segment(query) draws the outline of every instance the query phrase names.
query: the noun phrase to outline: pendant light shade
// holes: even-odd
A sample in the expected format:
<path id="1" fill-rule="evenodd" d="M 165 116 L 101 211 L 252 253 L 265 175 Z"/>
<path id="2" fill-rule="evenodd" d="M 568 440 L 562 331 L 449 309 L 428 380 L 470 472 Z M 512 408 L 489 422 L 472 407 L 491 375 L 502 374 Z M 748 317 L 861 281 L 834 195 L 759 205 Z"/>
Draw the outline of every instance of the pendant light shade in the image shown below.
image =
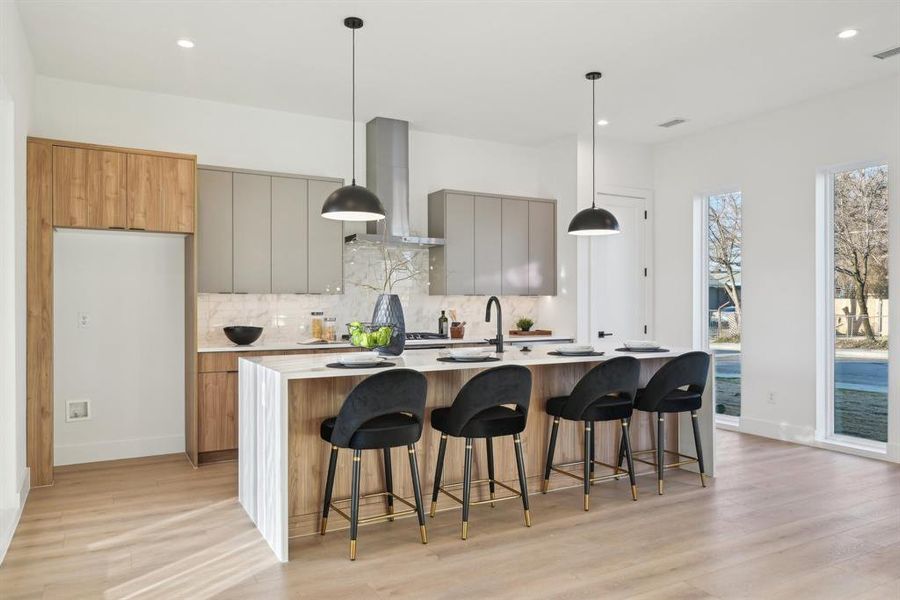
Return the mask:
<path id="1" fill-rule="evenodd" d="M 596 178 L 595 174 L 596 164 L 596 138 L 595 91 L 596 82 L 601 76 L 601 72 L 589 72 L 584 76 L 592 82 L 592 206 L 577 213 L 570 222 L 568 229 L 568 234 L 582 236 L 593 236 L 617 234 L 620 230 L 619 223 L 613 214 L 605 209 L 596 207 Z"/>
<path id="2" fill-rule="evenodd" d="M 344 26 L 352 30 L 352 117 L 351 121 L 352 141 L 352 184 L 338 189 L 328 196 L 322 207 L 321 215 L 325 218 L 343 221 L 372 221 L 385 219 L 385 210 L 379 198 L 367 188 L 357 185 L 355 179 L 355 35 L 355 31 L 363 26 L 362 19 L 355 17 L 349 17 L 344 20 Z"/>

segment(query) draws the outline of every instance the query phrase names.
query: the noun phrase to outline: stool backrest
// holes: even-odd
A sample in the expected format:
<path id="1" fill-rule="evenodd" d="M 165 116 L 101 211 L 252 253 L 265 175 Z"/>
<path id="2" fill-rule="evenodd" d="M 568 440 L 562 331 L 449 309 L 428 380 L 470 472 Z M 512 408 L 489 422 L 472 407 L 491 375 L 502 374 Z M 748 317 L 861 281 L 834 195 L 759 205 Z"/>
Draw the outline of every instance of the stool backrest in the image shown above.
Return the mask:
<path id="1" fill-rule="evenodd" d="M 573 420 L 581 420 L 584 413 L 588 408 L 603 397 L 609 395 L 616 395 L 621 398 L 626 398 L 633 403 L 635 398 L 638 384 L 640 367 L 639 362 L 636 358 L 628 356 L 621 356 L 603 362 L 593 368 L 579 380 L 565 404 L 561 416 L 566 419 Z"/>
<path id="2" fill-rule="evenodd" d="M 638 408 L 645 411 L 651 412 L 655 411 L 664 397 L 678 389 L 685 388 L 690 392 L 702 394 L 705 388 L 708 376 L 710 357 L 708 353 L 700 351 L 694 351 L 679 356 L 664 364 L 652 377 L 645 388 Z"/>
<path id="3" fill-rule="evenodd" d="M 359 383 L 349 394 L 343 404 L 336 419 L 331 441 L 334 445 L 346 447 L 357 430 L 365 423 L 377 417 L 393 414 L 404 413 L 412 415 L 421 426 L 424 420 L 427 386 L 426 377 L 420 372 L 409 369 L 390 369 L 370 376 Z"/>
<path id="4" fill-rule="evenodd" d="M 516 410 L 527 417 L 531 394 L 532 378 L 530 370 L 521 365 L 505 365 L 480 372 L 467 382 L 458 393 L 450 409 L 447 433 L 458 436 L 471 419 L 485 410 L 493 407 L 512 404 L 516 406 Z"/>

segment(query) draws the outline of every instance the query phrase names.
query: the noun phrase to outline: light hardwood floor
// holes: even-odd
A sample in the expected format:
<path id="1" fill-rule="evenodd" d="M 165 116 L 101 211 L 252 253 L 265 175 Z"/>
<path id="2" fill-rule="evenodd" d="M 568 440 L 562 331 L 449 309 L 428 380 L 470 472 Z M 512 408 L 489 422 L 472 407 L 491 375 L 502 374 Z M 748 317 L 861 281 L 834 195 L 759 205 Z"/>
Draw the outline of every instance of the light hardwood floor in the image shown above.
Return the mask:
<path id="1" fill-rule="evenodd" d="M 631 502 L 627 480 L 595 485 L 590 513 L 582 512 L 579 488 L 532 497 L 533 528 L 522 527 L 521 506 L 513 501 L 472 508 L 468 542 L 459 541 L 459 511 L 442 512 L 428 522 L 429 545 L 420 545 L 414 519 L 360 527 L 359 560 L 348 562 L 346 531 L 293 539 L 291 564 L 278 564 L 236 501 L 236 464 L 224 463 L 193 470 L 183 457 L 174 456 L 59 468 L 54 487 L 32 490 L 21 523 L 0 571 L 0 598 L 370 598 L 393 597 L 426 598 L 817 598 L 900 599 L 900 466 L 719 430 L 719 477 L 702 490 L 695 475 L 681 471 L 667 475 L 666 496 L 656 496 L 653 475 L 639 479 L 640 500 Z"/>

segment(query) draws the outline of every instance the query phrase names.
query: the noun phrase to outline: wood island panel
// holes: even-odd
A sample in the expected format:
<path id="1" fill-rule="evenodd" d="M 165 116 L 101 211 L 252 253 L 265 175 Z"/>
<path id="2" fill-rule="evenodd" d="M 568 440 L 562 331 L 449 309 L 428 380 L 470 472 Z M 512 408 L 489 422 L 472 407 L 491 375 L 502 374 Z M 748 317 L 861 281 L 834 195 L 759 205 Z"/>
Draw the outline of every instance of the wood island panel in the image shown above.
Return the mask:
<path id="1" fill-rule="evenodd" d="M 318 533 L 330 446 L 319 437 L 321 421 L 337 414 L 346 396 L 364 377 L 334 377 L 289 380 L 288 493 L 290 536 Z M 529 366 L 533 376 L 531 400 L 527 425 L 522 437 L 530 494 L 539 493 L 552 419 L 545 412 L 546 399 L 568 394 L 577 382 L 595 363 L 571 363 L 567 364 Z M 481 369 L 425 372 L 428 388 L 424 431 L 416 447 L 425 509 L 429 507 L 440 434 L 429 426 L 432 409 L 451 405 L 459 389 Z M 583 430 L 581 424 L 563 420 L 560 425 L 554 460 L 555 464 L 582 460 Z M 518 485 L 512 437 L 494 439 L 495 478 L 517 489 Z M 619 421 L 596 424 L 596 459 L 610 464 L 616 461 L 621 428 Z M 362 458 L 361 495 L 384 491 L 385 482 L 380 451 L 364 451 Z M 465 440 L 450 437 L 448 443 L 442 479 L 444 483 L 462 482 Z M 394 492 L 412 501 L 413 496 L 406 448 L 394 448 L 392 452 Z M 654 446 L 653 424 L 647 413 L 635 411 L 632 421 L 632 445 L 636 451 Z M 349 498 L 352 451 L 341 450 L 339 455 L 333 498 Z M 487 478 L 487 464 L 484 440 L 476 439 L 473 480 Z M 678 450 L 678 415 L 667 415 L 666 449 Z M 642 360 L 640 385 L 644 385 L 665 360 Z M 383 499 L 362 502 L 361 515 L 384 511 Z M 551 489 L 581 483 L 555 472 L 551 477 Z M 441 494 L 438 510 L 459 508 L 455 502 Z M 487 486 L 472 485 L 473 500 L 486 498 Z M 342 528 L 347 524 L 336 517 L 329 527 Z M 651 467 L 637 463 L 638 474 L 649 471 Z M 498 497 L 506 492 L 500 488 Z"/>

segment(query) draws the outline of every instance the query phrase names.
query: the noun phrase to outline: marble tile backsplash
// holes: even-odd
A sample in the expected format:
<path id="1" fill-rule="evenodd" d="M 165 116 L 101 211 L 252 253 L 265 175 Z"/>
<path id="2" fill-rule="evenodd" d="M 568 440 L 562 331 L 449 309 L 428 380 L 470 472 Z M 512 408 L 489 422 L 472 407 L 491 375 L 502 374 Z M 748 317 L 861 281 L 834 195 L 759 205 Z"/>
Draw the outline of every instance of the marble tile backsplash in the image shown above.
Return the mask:
<path id="1" fill-rule="evenodd" d="M 346 288 L 343 294 L 325 295 L 279 294 L 200 294 L 198 304 L 198 340 L 201 347 L 230 345 L 221 328 L 230 325 L 251 325 L 265 327 L 259 344 L 296 341 L 309 338 L 310 312 L 319 311 L 336 318 L 339 336 L 346 332 L 346 323 L 354 320 L 369 321 L 384 275 L 384 261 L 377 250 L 364 248 L 345 252 L 344 279 Z M 427 251 L 416 251 L 412 259 L 416 267 L 403 275 L 409 277 L 394 284 L 393 292 L 399 294 L 403 306 L 407 331 L 436 331 L 441 310 L 455 309 L 459 320 L 467 322 L 466 337 L 493 337 L 496 324 L 483 322 L 487 296 L 433 296 L 428 294 Z M 540 328 L 539 297 L 502 296 L 501 301 L 504 313 L 504 332 L 513 327 L 517 317 L 526 316 L 532 317 Z"/>

